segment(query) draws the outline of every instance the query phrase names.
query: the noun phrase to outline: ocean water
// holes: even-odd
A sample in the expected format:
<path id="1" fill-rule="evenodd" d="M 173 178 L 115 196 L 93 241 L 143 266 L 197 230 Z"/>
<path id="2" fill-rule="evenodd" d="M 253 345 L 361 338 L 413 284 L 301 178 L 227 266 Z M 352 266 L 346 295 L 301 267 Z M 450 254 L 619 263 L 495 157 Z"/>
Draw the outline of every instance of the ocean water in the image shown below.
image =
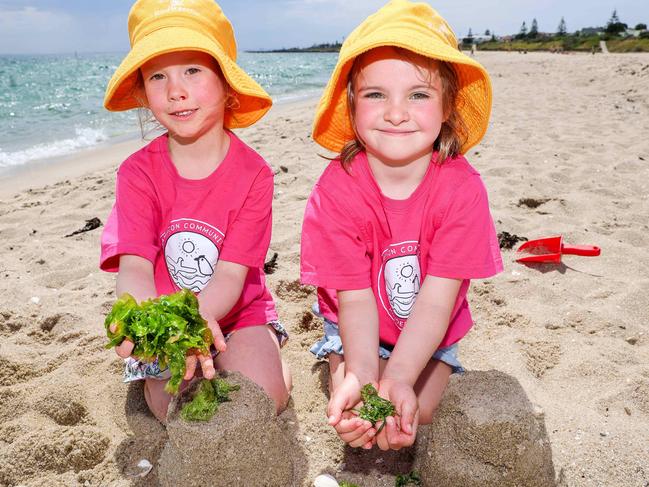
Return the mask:
<path id="1" fill-rule="evenodd" d="M 95 145 L 137 136 L 140 130 L 135 111 L 116 113 L 109 112 L 103 108 L 104 91 L 108 81 L 123 57 L 123 53 L 103 54 L 42 55 L 34 56 L 0 56 L 0 171 L 35 161 L 63 156 Z M 238 62 L 273 98 L 276 104 L 318 95 L 326 83 L 338 56 L 332 53 L 240 53 Z"/>

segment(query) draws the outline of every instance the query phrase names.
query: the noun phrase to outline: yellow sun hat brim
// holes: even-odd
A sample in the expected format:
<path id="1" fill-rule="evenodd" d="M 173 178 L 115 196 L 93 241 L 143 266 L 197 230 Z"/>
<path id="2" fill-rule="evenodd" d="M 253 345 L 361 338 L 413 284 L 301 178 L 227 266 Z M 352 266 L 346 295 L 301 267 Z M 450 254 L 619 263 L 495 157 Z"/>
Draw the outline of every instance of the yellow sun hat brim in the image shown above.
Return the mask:
<path id="1" fill-rule="evenodd" d="M 358 26 L 347 38 L 342 45 L 337 63 L 317 107 L 312 134 L 313 139 L 323 147 L 339 153 L 347 142 L 356 139 L 349 111 L 347 91 L 349 73 L 356 58 L 366 52 L 379 47 L 390 46 L 402 48 L 426 57 L 451 63 L 458 77 L 459 86 L 456 108 L 468 129 L 460 153 L 465 153 L 482 139 L 487 130 L 491 111 L 492 97 L 491 83 L 488 74 L 482 65 L 458 49 L 455 35 L 444 19 L 427 4 L 411 2 L 407 0 L 392 0 Z"/>
<path id="2" fill-rule="evenodd" d="M 104 102 L 105 108 L 111 111 L 123 111 L 144 106 L 142 96 L 137 90 L 139 68 L 146 62 L 162 54 L 187 50 L 204 52 L 212 56 L 218 63 L 227 83 L 236 93 L 237 101 L 232 108 L 226 109 L 224 123 L 225 128 L 240 128 L 250 126 L 262 117 L 272 107 L 272 100 L 262 87 L 236 64 L 236 43 L 231 25 L 217 4 L 211 0 L 140 0 L 133 5 L 129 17 L 129 32 L 131 40 L 131 49 L 114 73 L 107 86 Z"/>

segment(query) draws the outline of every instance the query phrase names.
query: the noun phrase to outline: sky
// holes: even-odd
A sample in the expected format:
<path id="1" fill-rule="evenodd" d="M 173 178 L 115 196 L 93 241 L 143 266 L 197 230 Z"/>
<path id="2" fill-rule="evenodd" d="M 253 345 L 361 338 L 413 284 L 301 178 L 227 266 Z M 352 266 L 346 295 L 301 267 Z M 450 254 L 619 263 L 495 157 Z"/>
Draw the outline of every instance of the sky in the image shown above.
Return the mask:
<path id="1" fill-rule="evenodd" d="M 33 54 L 87 52 L 124 52 L 128 50 L 127 15 L 134 0 L 0 0 L 0 54 Z M 384 4 L 386 0 L 223 0 L 218 2 L 233 24 L 240 50 L 271 49 L 287 47 L 305 47 L 321 43 L 340 41 L 364 19 Z M 529 27 L 535 17 L 541 32 L 556 32 L 560 19 L 564 16 L 569 32 L 585 27 L 605 25 L 615 8 L 621 21 L 632 27 L 639 23 L 649 24 L 649 0 L 440 0 L 428 1 L 449 23 L 458 37 L 466 36 L 470 28 L 473 34 L 485 33 L 486 28 L 497 35 L 516 34 L 524 20 Z"/>

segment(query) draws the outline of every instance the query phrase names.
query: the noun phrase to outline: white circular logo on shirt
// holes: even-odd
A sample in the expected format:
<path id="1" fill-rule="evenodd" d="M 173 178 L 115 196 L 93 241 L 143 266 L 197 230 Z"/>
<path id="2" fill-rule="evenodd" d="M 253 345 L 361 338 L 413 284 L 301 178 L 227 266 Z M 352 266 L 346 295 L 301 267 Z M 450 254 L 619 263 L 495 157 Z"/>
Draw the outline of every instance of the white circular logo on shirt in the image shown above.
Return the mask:
<path id="1" fill-rule="evenodd" d="M 170 236 L 166 243 L 164 251 L 166 264 L 171 278 L 178 287 L 189 289 L 195 292 L 200 292 L 210 280 L 219 257 L 219 251 L 215 244 L 206 236 L 192 232 L 179 232 Z"/>
<path id="2" fill-rule="evenodd" d="M 400 318 L 405 319 L 409 317 L 420 289 L 420 277 L 421 273 L 418 259 L 416 255 L 404 255 L 406 256 L 396 257 L 389 260 L 385 263 L 384 271 L 386 291 L 389 302 L 394 313 Z"/>
<path id="3" fill-rule="evenodd" d="M 419 242 L 413 241 L 405 241 L 389 245 L 382 253 L 382 265 L 378 275 L 377 288 L 381 304 L 398 329 L 402 329 L 412 310 L 421 286 L 421 272 L 419 260 Z"/>

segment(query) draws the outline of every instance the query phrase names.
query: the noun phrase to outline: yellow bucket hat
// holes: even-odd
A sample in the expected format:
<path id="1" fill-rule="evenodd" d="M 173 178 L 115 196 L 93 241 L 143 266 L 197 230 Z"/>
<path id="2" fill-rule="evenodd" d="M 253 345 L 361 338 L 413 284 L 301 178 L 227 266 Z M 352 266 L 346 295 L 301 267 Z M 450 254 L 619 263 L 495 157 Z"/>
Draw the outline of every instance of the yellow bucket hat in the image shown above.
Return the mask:
<path id="1" fill-rule="evenodd" d="M 415 3 L 405 0 L 392 0 L 358 26 L 347 38 L 342 45 L 337 64 L 321 98 L 316 113 L 312 134 L 313 139 L 322 146 L 334 152 L 340 152 L 345 144 L 355 138 L 349 114 L 347 91 L 347 80 L 355 58 L 372 49 L 383 46 L 393 46 L 403 48 L 423 56 L 453 63 L 459 82 L 459 90 L 456 106 L 468 129 L 467 139 L 461 149 L 463 154 L 479 142 L 486 132 L 491 111 L 492 95 L 490 79 L 485 69 L 476 61 L 458 50 L 456 37 L 448 24 L 435 10 L 425 3 Z"/>
<path id="2" fill-rule="evenodd" d="M 236 64 L 237 48 L 233 30 L 231 24 L 218 5 L 212 0 L 138 0 L 131 9 L 128 19 L 128 26 L 131 49 L 110 80 L 105 94 L 104 107 L 111 111 L 121 111 L 141 107 L 141 102 L 133 95 L 139 68 L 150 59 L 162 54 L 186 50 L 201 51 L 213 56 L 218 63 L 228 84 L 237 94 L 238 103 L 232 108 L 226 110 L 224 124 L 225 128 L 237 128 L 250 126 L 262 117 L 271 107 L 272 101 L 269 95 L 248 75 Z"/>

